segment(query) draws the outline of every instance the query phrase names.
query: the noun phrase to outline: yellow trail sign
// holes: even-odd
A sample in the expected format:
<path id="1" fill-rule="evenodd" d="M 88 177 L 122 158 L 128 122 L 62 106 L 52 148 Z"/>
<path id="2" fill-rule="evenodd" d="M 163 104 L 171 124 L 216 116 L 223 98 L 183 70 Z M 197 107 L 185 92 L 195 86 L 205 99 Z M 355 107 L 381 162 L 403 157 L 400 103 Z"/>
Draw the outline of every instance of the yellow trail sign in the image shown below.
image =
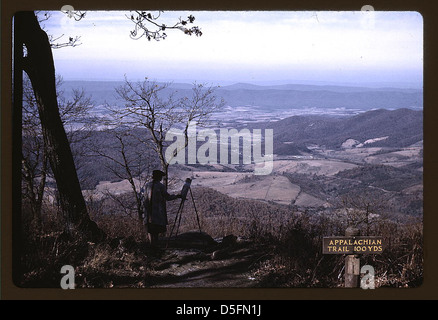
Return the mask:
<path id="1" fill-rule="evenodd" d="M 382 237 L 372 236 L 360 236 L 350 237 L 341 236 L 337 237 L 323 237 L 323 254 L 382 254 L 384 246 Z"/>

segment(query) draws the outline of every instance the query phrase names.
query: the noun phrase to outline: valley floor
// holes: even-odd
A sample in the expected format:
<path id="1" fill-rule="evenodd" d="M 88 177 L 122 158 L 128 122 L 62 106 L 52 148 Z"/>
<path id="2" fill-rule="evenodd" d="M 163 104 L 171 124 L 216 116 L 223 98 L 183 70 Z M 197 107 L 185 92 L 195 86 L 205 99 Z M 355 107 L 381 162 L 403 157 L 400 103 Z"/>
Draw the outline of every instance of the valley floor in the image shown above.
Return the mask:
<path id="1" fill-rule="evenodd" d="M 319 194 L 308 188 L 303 188 L 299 181 L 293 182 L 287 175 L 299 175 L 315 180 L 313 177 L 319 177 L 321 181 L 313 182 L 322 185 L 324 179 L 332 181 L 339 179 L 336 175 L 340 172 L 369 165 L 383 165 L 397 168 L 401 168 L 411 165 L 416 166 L 412 170 L 422 173 L 422 158 L 420 153 L 423 144 L 419 143 L 405 148 L 387 148 L 365 147 L 356 148 L 352 147 L 336 150 L 331 150 L 321 147 L 313 146 L 311 154 L 305 154 L 301 156 L 274 156 L 272 174 L 254 176 L 254 164 L 241 166 L 219 164 L 201 167 L 182 165 L 170 166 L 170 174 L 173 184 L 170 188 L 172 192 L 178 192 L 187 177 L 192 179 L 192 187 L 205 187 L 210 188 L 237 199 L 249 199 L 288 205 L 293 204 L 299 207 L 309 207 L 314 208 L 331 206 L 325 194 Z M 107 182 L 103 181 L 93 190 L 86 191 L 87 195 L 92 195 L 98 198 L 108 192 L 117 195 L 133 191 L 127 179 L 117 182 Z M 422 182 L 415 185 L 411 185 L 403 191 L 407 194 L 422 190 Z M 346 178 L 342 181 L 354 180 Z M 342 185 L 341 179 L 338 184 Z"/>
<path id="2" fill-rule="evenodd" d="M 368 148 L 352 148 L 340 150 L 329 150 L 321 148 L 313 151 L 312 155 L 294 156 L 275 156 L 272 173 L 268 175 L 253 176 L 253 164 L 237 168 L 230 165 L 223 166 L 219 165 L 212 166 L 210 170 L 206 169 L 188 168 L 181 170 L 172 170 L 176 180 L 183 181 L 188 177 L 193 179 L 192 186 L 208 187 L 235 198 L 250 199 L 273 202 L 287 205 L 294 204 L 301 207 L 319 207 L 330 206 L 326 199 L 310 194 L 304 190 L 298 183 L 293 183 L 285 174 L 297 174 L 309 177 L 315 176 L 335 179 L 338 172 L 368 165 L 384 165 L 397 168 L 415 164 L 419 168 L 411 169 L 422 173 L 422 159 L 420 154 L 423 145 L 419 144 L 404 148 L 385 149 L 372 147 Z M 414 190 L 422 190 L 422 183 L 411 187 L 406 192 Z"/>

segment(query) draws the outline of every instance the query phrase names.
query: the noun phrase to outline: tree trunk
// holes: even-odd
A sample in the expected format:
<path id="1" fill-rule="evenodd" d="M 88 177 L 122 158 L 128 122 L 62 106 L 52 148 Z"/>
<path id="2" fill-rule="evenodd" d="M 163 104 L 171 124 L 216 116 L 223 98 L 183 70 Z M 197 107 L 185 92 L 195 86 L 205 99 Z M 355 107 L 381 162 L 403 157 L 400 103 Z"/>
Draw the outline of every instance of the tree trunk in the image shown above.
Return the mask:
<path id="1" fill-rule="evenodd" d="M 125 150 L 125 145 L 122 137 L 117 135 L 116 137 L 119 141 L 121 145 L 121 153 L 123 161 L 123 166 L 127 175 L 127 178 L 132 188 L 136 200 L 138 219 L 141 224 L 143 221 L 142 217 L 143 213 L 141 200 L 137 191 L 137 190 L 132 172 L 129 165 L 129 162 L 126 155 Z"/>
<path id="2" fill-rule="evenodd" d="M 44 141 L 47 147 L 48 158 L 55 178 L 60 197 L 60 202 L 66 225 L 66 231 L 70 233 L 79 232 L 83 235 L 94 239 L 103 235 L 95 223 L 90 220 L 80 186 L 69 142 L 60 117 L 56 92 L 55 70 L 51 48 L 47 34 L 41 29 L 34 12 L 18 12 L 15 17 L 15 32 L 21 35 L 21 39 L 27 50 L 27 56 L 23 58 L 23 69 L 28 75 L 31 81 L 38 107 Z M 14 45 L 21 45 L 20 42 Z"/>

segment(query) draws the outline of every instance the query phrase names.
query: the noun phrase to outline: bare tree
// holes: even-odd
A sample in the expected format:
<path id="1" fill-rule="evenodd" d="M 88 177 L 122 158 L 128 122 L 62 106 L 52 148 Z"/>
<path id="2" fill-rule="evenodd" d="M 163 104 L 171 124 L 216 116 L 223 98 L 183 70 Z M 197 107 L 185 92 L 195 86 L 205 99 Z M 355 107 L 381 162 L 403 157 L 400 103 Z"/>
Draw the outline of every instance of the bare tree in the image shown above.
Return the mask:
<path id="1" fill-rule="evenodd" d="M 377 222 L 381 221 L 389 215 L 388 208 L 388 202 L 381 196 L 377 193 L 373 192 L 363 192 L 360 194 L 352 193 L 341 196 L 339 200 L 338 207 L 345 216 L 348 226 L 351 226 L 359 228 L 361 227 L 365 229 L 366 235 L 370 235 L 372 226 Z"/>
<path id="2" fill-rule="evenodd" d="M 128 130 L 118 128 L 111 130 L 107 130 L 107 133 L 111 135 L 113 143 L 103 145 L 93 144 L 89 147 L 90 150 L 89 155 L 99 157 L 110 161 L 102 162 L 106 169 L 110 171 L 114 177 L 123 180 L 128 180 L 131 187 L 137 215 L 140 220 L 142 220 L 143 207 L 142 206 L 142 195 L 141 186 L 145 183 L 147 178 L 152 170 L 152 164 L 151 153 L 149 148 L 140 142 L 134 134 Z M 106 195 L 112 198 L 127 212 L 131 211 L 132 207 L 132 202 L 126 203 L 123 201 L 127 198 L 118 198 L 107 191 Z"/>
<path id="3" fill-rule="evenodd" d="M 14 17 L 14 57 L 13 61 L 14 81 L 13 85 L 14 91 L 13 101 L 15 110 L 14 120 L 21 124 L 22 92 L 22 79 L 23 71 L 29 76 L 38 106 L 38 113 L 41 124 L 44 143 L 47 147 L 47 157 L 56 181 L 60 196 L 60 203 L 67 223 L 66 230 L 75 230 L 92 238 L 101 237 L 102 233 L 95 223 L 90 220 L 80 186 L 69 142 L 60 116 L 58 102 L 56 96 L 56 87 L 55 72 L 52 49 L 65 46 L 55 44 L 55 39 L 49 37 L 41 27 L 40 22 L 46 18 L 38 19 L 34 11 L 18 12 Z M 16 227 L 15 238 L 18 245 L 21 241 L 19 229 L 20 217 L 14 217 L 14 223 Z M 21 130 L 15 129 L 13 135 L 17 143 L 21 143 Z M 12 156 L 15 162 L 23 157 L 20 153 L 15 151 Z M 75 45 L 77 39 L 70 37 L 67 45 Z M 150 17 L 139 17 L 138 21 L 144 21 Z M 80 20 L 85 15 L 81 13 L 77 16 Z M 143 30 L 148 28 L 143 24 L 139 25 Z M 14 182 L 14 188 L 19 188 L 18 183 Z M 13 167 L 16 172 L 20 170 L 17 166 Z"/>
<path id="4" fill-rule="evenodd" d="M 41 228 L 41 213 L 47 177 L 52 176 L 48 162 L 48 150 L 42 135 L 41 125 L 39 119 L 37 102 L 28 77 L 25 76 L 23 82 L 23 105 L 22 128 L 22 171 L 24 184 L 23 197 L 29 201 L 33 219 L 37 228 Z M 61 89 L 63 81 L 59 75 L 56 79 L 57 96 L 60 112 L 61 120 L 66 130 L 68 141 L 72 144 L 83 138 L 84 134 L 78 135 L 82 132 L 92 130 L 92 125 L 86 119 L 91 108 L 90 98 L 86 96 L 83 90 L 73 90 L 72 99 L 65 98 L 64 93 Z M 73 155 L 76 156 L 77 150 L 73 150 Z M 78 161 L 75 161 L 76 167 L 78 167 Z"/>
<path id="5" fill-rule="evenodd" d="M 172 128 L 177 127 L 181 127 L 185 135 L 185 148 L 188 143 L 188 130 L 191 123 L 195 122 L 200 126 L 207 124 L 210 117 L 213 113 L 221 108 L 224 104 L 223 100 L 214 95 L 214 88 L 199 84 L 194 84 L 191 97 L 175 98 L 175 92 L 169 88 L 170 84 L 159 84 L 146 78 L 146 81 L 133 83 L 126 79 L 124 84 L 116 89 L 117 94 L 125 103 L 124 108 L 116 107 L 109 107 L 113 123 L 118 126 L 147 129 L 149 136 L 137 137 L 141 142 L 151 147 L 154 151 L 159 159 L 162 171 L 165 173 L 164 181 L 166 186 L 168 185 L 168 170 L 169 164 L 165 154 L 166 147 L 168 143 L 165 138 L 168 131 Z"/>
<path id="6" fill-rule="evenodd" d="M 51 12 L 47 11 L 35 11 L 36 16 L 39 24 L 42 30 L 46 32 L 52 49 L 58 49 L 68 47 L 75 47 L 81 44 L 80 39 L 81 37 L 76 35 L 72 36 L 72 35 L 68 36 L 68 41 L 65 34 L 59 35 L 53 35 L 48 32 L 45 27 L 44 22 L 49 20 L 52 16 Z M 72 11 L 68 13 L 68 16 L 76 21 L 80 21 L 85 17 L 86 13 L 79 11 Z"/>
<path id="7" fill-rule="evenodd" d="M 58 188 L 62 210 L 66 223 L 65 230 L 71 234 L 78 232 L 88 238 L 94 239 L 101 238 L 103 233 L 89 217 L 78 179 L 70 145 L 60 116 L 56 90 L 56 80 L 52 49 L 47 33 L 42 29 L 34 12 L 30 11 L 18 12 L 14 17 L 14 95 L 15 121 L 21 124 L 22 110 L 22 79 L 23 71 L 29 76 L 37 105 L 44 143 L 47 148 L 47 156 Z M 15 139 L 21 140 L 21 130 L 13 132 Z M 13 154 L 15 161 L 21 159 L 23 155 Z M 16 218 L 16 226 L 20 218 Z M 18 240 L 20 232 L 16 232 Z"/>

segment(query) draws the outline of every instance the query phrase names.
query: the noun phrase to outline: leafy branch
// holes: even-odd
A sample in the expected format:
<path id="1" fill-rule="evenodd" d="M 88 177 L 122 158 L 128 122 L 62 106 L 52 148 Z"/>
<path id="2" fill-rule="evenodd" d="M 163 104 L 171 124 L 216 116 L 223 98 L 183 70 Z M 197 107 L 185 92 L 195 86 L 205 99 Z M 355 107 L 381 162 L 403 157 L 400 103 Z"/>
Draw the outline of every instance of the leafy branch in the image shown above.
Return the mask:
<path id="1" fill-rule="evenodd" d="M 168 25 L 157 22 L 161 15 L 161 12 L 155 15 L 149 12 L 143 11 L 133 11 L 127 18 L 135 24 L 134 29 L 130 33 L 131 38 L 136 40 L 144 37 L 148 40 L 154 40 L 158 41 L 162 39 L 166 39 L 167 35 L 165 31 L 169 29 L 178 29 L 182 31 L 188 35 L 192 35 L 201 36 L 202 32 L 199 27 L 195 26 L 189 27 L 188 25 L 193 23 L 195 21 L 195 17 L 193 15 L 189 15 L 186 19 L 179 18 L 179 21 L 172 25 Z"/>

